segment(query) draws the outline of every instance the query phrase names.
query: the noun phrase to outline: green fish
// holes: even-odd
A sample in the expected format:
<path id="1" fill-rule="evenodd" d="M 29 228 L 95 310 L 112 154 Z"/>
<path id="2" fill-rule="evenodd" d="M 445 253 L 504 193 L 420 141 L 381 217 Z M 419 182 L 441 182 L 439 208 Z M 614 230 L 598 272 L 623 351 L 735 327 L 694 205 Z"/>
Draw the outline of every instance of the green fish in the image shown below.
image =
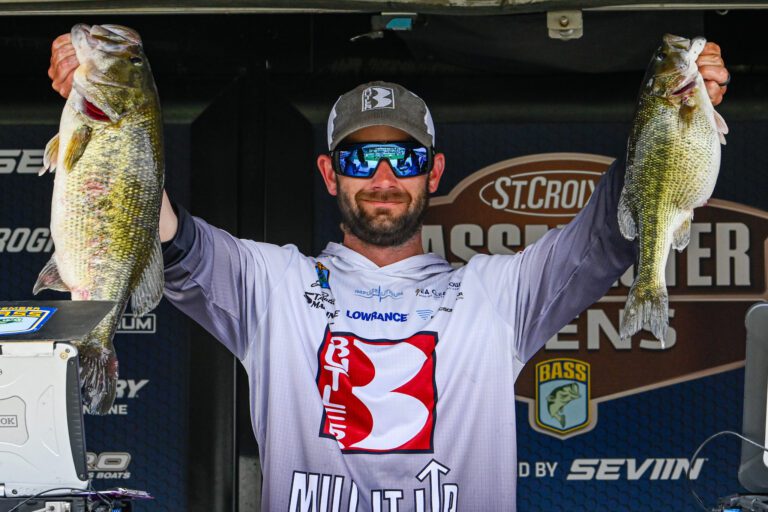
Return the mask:
<path id="1" fill-rule="evenodd" d="M 160 104 L 151 71 L 138 34 L 131 29 L 116 25 L 78 25 L 71 30 L 72 41 L 80 64 L 74 75 L 73 88 L 62 113 L 59 132 L 46 146 L 43 171 L 56 171 L 51 212 L 51 231 L 56 251 L 41 272 L 34 287 L 34 294 L 45 288 L 71 292 L 72 300 L 112 300 L 117 304 L 86 338 L 76 342 L 80 357 L 83 397 L 88 413 L 107 414 L 114 400 L 118 373 L 118 365 L 112 339 L 129 299 L 134 314 L 142 315 L 152 310 L 161 299 L 164 284 L 158 225 L 164 177 L 164 164 Z"/>
<path id="2" fill-rule="evenodd" d="M 665 278 L 665 269 L 671 246 L 681 252 L 688 244 L 694 208 L 704 205 L 714 189 L 720 165 L 720 147 L 728 130 L 724 120 L 714 109 L 696 62 L 706 43 L 705 39 L 698 37 L 691 40 L 668 34 L 663 36 L 663 43 L 651 60 L 639 96 L 639 102 L 628 142 L 626 176 L 618 207 L 618 222 L 622 235 L 630 241 L 639 236 L 639 258 L 636 278 L 630 290 L 620 325 L 620 335 L 625 342 L 642 328 L 650 330 L 663 346 L 668 325 L 668 297 Z"/>
<path id="3" fill-rule="evenodd" d="M 557 420 L 560 424 L 563 429 L 566 423 L 566 418 L 562 411 L 567 404 L 576 399 L 581 397 L 577 383 L 572 383 L 560 386 L 552 390 L 550 394 L 546 397 L 548 410 L 551 417 Z"/>

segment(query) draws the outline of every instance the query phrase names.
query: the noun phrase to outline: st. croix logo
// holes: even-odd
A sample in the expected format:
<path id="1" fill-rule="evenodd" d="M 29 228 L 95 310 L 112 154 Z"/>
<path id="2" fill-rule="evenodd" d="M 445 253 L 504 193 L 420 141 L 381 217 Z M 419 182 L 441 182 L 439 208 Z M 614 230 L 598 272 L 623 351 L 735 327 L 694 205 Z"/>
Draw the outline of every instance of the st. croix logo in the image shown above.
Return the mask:
<path id="1" fill-rule="evenodd" d="M 535 368 L 535 407 L 528 408 L 533 417 L 530 422 L 534 429 L 540 432 L 565 439 L 592 429 L 596 419 L 595 409 L 590 402 L 590 365 L 583 361 L 567 358 L 557 358 L 539 362 Z"/>

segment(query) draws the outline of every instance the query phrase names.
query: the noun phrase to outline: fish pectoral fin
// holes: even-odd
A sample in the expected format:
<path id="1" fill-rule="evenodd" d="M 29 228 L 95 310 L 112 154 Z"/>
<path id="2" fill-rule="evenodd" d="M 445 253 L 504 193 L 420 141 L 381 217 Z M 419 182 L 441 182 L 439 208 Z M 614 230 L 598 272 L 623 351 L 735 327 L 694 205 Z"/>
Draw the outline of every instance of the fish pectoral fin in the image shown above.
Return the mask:
<path id="1" fill-rule="evenodd" d="M 55 253 L 42 269 L 33 288 L 33 294 L 37 294 L 44 289 L 66 292 L 70 291 L 66 284 L 62 280 L 59 273 L 55 259 Z"/>
<path id="2" fill-rule="evenodd" d="M 152 248 L 149 261 L 131 297 L 131 304 L 132 312 L 138 316 L 142 316 L 155 308 L 162 298 L 164 285 L 163 263 L 159 237 L 158 235 Z"/>
<path id="3" fill-rule="evenodd" d="M 637 236 L 637 226 L 628 205 L 626 191 L 623 189 L 619 201 L 617 218 L 621 234 L 628 240 L 634 240 Z"/>
<path id="4" fill-rule="evenodd" d="M 71 171 L 75 164 L 83 154 L 91 138 L 92 130 L 88 125 L 83 125 L 74 131 L 65 151 L 63 164 L 66 171 Z"/>
<path id="5" fill-rule="evenodd" d="M 720 142 L 722 145 L 726 145 L 725 135 L 729 133 L 729 129 L 723 117 L 716 111 L 714 111 L 715 125 L 718 132 Z"/>
<path id="6" fill-rule="evenodd" d="M 45 148 L 43 160 L 43 166 L 37 175 L 43 176 L 42 175 L 47 172 L 55 172 L 58 163 L 59 141 L 59 136 L 57 133 L 47 144 Z"/>
<path id="7" fill-rule="evenodd" d="M 729 129 L 723 117 L 716 111 L 714 111 L 715 124 L 719 132 L 723 134 L 729 134 Z"/>
<path id="8" fill-rule="evenodd" d="M 680 226 L 675 230 L 673 234 L 672 247 L 679 252 L 686 248 L 689 243 L 690 239 L 691 222 L 694 213 L 690 212 L 685 218 Z"/>

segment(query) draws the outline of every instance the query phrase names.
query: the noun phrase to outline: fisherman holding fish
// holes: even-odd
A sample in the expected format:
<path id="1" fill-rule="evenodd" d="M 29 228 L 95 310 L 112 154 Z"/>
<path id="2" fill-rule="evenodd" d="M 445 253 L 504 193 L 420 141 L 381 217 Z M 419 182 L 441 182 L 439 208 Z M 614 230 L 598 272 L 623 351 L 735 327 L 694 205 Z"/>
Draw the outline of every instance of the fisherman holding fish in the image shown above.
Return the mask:
<path id="1" fill-rule="evenodd" d="M 516 449 L 514 383 L 522 367 L 557 331 L 604 294 L 637 257 L 638 244 L 624 237 L 617 218 L 625 176 L 625 159 L 620 157 L 599 183 L 586 207 L 565 227 L 552 231 L 516 255 L 478 255 L 457 270 L 439 255 L 423 253 L 420 228 L 430 194 L 436 191 L 446 164 L 446 155 L 435 151 L 435 131 L 430 112 L 422 99 L 396 83 L 372 82 L 341 95 L 333 106 L 327 124 L 328 153 L 317 156 L 317 166 L 329 193 L 336 197 L 342 216 L 343 243 L 330 243 L 317 258 L 301 255 L 295 246 L 279 246 L 238 239 L 192 215 L 163 196 L 159 229 L 165 266 L 165 298 L 208 330 L 240 360 L 249 375 L 251 416 L 263 471 L 262 510 L 480 510 L 516 510 Z M 717 45 L 678 39 L 670 51 L 687 58 L 703 79 L 680 95 L 686 102 L 694 88 L 714 105 L 721 103 L 729 77 Z M 67 98 L 78 62 L 67 34 L 54 40 L 50 72 L 54 89 Z"/>

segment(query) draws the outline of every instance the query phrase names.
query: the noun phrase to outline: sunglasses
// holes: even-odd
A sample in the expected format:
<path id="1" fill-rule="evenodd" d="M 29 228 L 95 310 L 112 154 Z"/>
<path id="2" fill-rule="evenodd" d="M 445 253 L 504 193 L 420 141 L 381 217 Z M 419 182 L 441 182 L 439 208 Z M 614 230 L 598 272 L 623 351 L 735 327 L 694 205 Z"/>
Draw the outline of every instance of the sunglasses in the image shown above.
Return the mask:
<path id="1" fill-rule="evenodd" d="M 361 178 L 371 178 L 377 170 L 382 160 L 387 160 L 396 177 L 405 178 L 423 175 L 431 171 L 433 163 L 434 149 L 425 146 L 417 142 L 371 142 L 347 144 L 343 145 L 331 152 L 334 170 L 337 174 L 348 177 Z"/>

